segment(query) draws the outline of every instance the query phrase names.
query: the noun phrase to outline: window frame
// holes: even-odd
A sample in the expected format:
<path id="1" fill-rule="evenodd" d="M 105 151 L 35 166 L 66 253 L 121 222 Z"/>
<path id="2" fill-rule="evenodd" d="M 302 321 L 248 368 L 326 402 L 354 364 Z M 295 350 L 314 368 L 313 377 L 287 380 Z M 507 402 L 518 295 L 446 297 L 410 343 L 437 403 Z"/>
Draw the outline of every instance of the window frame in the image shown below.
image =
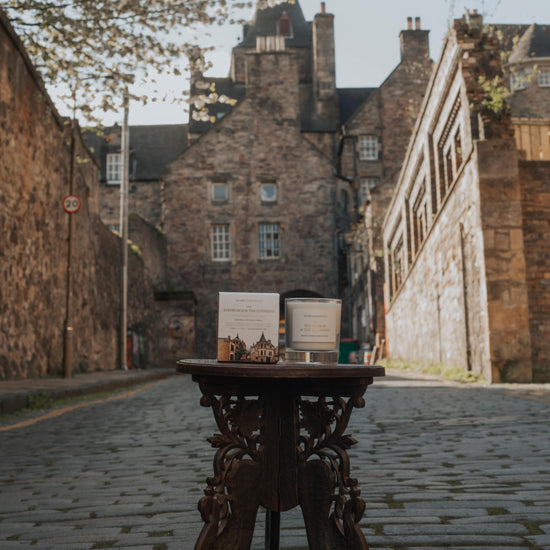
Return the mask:
<path id="1" fill-rule="evenodd" d="M 212 202 L 217 203 L 223 203 L 229 201 L 229 190 L 227 182 L 212 182 L 211 187 L 211 198 Z M 225 192 L 223 198 L 216 197 L 216 193 L 215 192 L 216 188 L 223 188 Z"/>
<path id="2" fill-rule="evenodd" d="M 292 21 L 289 15 L 284 11 L 277 21 L 277 36 L 282 36 L 286 38 L 293 38 L 293 28 Z M 287 31 L 289 32 L 283 32 L 283 30 Z"/>
<path id="3" fill-rule="evenodd" d="M 538 76 L 538 83 L 540 87 L 550 87 L 550 67 L 543 67 L 539 69 Z"/>
<path id="4" fill-rule="evenodd" d="M 258 224 L 258 258 L 261 260 L 278 260 L 281 256 L 281 227 L 279 222 L 263 222 Z"/>
<path id="5" fill-rule="evenodd" d="M 530 71 L 525 68 L 521 69 L 510 73 L 510 88 L 512 92 L 520 91 L 528 87 L 530 75 Z"/>
<path id="6" fill-rule="evenodd" d="M 230 228 L 230 224 L 220 224 L 211 224 L 210 240 L 211 242 L 211 259 L 215 262 L 227 262 L 232 260 L 232 253 Z"/>
<path id="7" fill-rule="evenodd" d="M 379 159 L 379 149 L 378 136 L 371 134 L 365 134 L 358 137 L 358 154 L 359 160 L 366 161 L 374 161 Z"/>
<path id="8" fill-rule="evenodd" d="M 278 193 L 277 184 L 275 183 L 270 182 L 266 182 L 261 184 L 260 189 L 260 194 L 261 202 L 264 203 L 276 203 L 278 199 Z M 266 196 L 264 196 L 264 191 L 268 186 L 273 188 L 274 194 L 273 198 L 266 198 Z"/>
<path id="9" fill-rule="evenodd" d="M 107 153 L 106 158 L 106 183 L 109 185 L 120 185 L 122 182 L 122 155 L 119 151 L 118 153 L 112 152 L 114 153 Z M 116 160 L 116 162 L 112 162 Z"/>

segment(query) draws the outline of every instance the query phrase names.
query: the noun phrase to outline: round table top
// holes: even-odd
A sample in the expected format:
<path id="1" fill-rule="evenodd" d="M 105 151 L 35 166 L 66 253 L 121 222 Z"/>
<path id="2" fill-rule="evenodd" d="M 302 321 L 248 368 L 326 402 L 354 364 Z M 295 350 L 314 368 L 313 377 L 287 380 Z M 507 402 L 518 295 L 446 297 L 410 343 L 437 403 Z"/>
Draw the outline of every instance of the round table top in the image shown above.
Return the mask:
<path id="1" fill-rule="evenodd" d="M 386 376 L 384 367 L 375 365 L 345 364 L 300 363 L 283 361 L 273 364 L 221 362 L 214 359 L 183 359 L 178 361 L 176 369 L 178 373 L 184 373 L 196 375 L 216 376 L 223 377 L 277 379 L 292 378 L 299 379 L 328 378 L 365 378 Z"/>

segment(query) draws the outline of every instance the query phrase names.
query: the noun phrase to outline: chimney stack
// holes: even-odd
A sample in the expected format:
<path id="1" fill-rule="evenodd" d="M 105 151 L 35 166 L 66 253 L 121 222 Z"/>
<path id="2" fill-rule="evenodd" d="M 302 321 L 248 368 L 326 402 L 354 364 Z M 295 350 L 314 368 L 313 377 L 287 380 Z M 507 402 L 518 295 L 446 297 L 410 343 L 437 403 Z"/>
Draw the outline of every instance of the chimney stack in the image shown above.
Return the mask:
<path id="1" fill-rule="evenodd" d="M 407 17 L 407 29 L 400 32 L 400 40 L 401 60 L 423 60 L 429 57 L 429 31 L 421 30 L 421 21 L 420 17 L 415 17 L 414 22 L 415 26 L 413 30 L 413 17 Z"/>
<path id="2" fill-rule="evenodd" d="M 466 15 L 466 19 L 469 26 L 471 30 L 481 31 L 483 27 L 483 18 L 481 14 L 479 14 L 477 9 L 474 9 L 473 12 L 467 10 Z"/>

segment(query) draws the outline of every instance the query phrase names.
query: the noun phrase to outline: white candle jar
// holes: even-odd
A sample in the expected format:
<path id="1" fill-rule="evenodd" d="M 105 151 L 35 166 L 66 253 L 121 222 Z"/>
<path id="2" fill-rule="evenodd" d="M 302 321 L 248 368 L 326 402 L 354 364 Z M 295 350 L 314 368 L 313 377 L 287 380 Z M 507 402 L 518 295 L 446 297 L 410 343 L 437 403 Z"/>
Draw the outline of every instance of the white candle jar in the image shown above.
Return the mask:
<path id="1" fill-rule="evenodd" d="M 337 299 L 315 298 L 286 298 L 285 306 L 286 359 L 290 361 L 307 362 L 337 363 L 339 350 L 341 317 L 341 300 Z"/>

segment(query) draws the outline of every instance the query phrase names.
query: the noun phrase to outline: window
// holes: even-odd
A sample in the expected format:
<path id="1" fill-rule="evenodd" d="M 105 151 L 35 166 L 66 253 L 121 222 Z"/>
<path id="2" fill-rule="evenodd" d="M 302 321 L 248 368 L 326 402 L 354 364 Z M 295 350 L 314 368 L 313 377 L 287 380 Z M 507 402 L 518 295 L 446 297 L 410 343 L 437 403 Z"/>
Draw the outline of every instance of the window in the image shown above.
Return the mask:
<path id="1" fill-rule="evenodd" d="M 107 225 L 107 227 L 109 230 L 110 231 L 117 234 L 120 234 L 120 225 L 118 224 L 109 224 L 111 225 Z"/>
<path id="2" fill-rule="evenodd" d="M 213 225 L 211 233 L 212 249 L 212 259 L 215 261 L 226 261 L 231 259 L 231 247 L 229 225 L 227 224 L 220 224 L 218 225 Z"/>
<path id="3" fill-rule="evenodd" d="M 108 184 L 120 184 L 122 179 L 122 157 L 120 153 L 115 153 L 113 154 L 107 154 L 106 161 L 106 178 Z"/>
<path id="4" fill-rule="evenodd" d="M 414 254 L 417 254 L 421 245 L 424 241 L 427 235 L 428 227 L 428 197 L 426 191 L 426 184 L 424 179 L 419 191 L 413 207 L 412 218 L 413 225 L 412 229 L 413 237 L 413 244 Z"/>
<path id="5" fill-rule="evenodd" d="M 359 160 L 378 160 L 378 140 L 376 136 L 368 135 L 370 136 L 359 136 Z"/>
<path id="6" fill-rule="evenodd" d="M 550 86 L 550 68 L 541 68 L 538 74 L 538 80 L 539 86 L 543 86 L 546 87 Z"/>
<path id="7" fill-rule="evenodd" d="M 281 36 L 292 37 L 292 26 L 290 17 L 284 12 L 279 19 L 277 25 L 277 34 Z"/>
<path id="8" fill-rule="evenodd" d="M 391 285 L 392 295 L 398 290 L 403 281 L 405 272 L 406 260 L 403 237 L 401 236 L 391 251 L 390 259 L 391 261 L 391 277 L 390 281 Z"/>
<path id="9" fill-rule="evenodd" d="M 529 80 L 528 74 L 526 70 L 522 69 L 515 72 L 511 73 L 510 78 L 510 84 L 512 91 L 516 91 L 521 90 L 526 88 Z"/>
<path id="10" fill-rule="evenodd" d="M 212 183 L 212 200 L 217 202 L 228 201 L 228 187 L 226 183 Z"/>
<path id="11" fill-rule="evenodd" d="M 275 202 L 277 199 L 277 188 L 276 184 L 272 183 L 266 183 L 261 185 L 261 198 L 262 202 Z"/>
<path id="12" fill-rule="evenodd" d="M 378 178 L 366 178 L 364 179 L 360 179 L 359 190 L 359 204 L 362 205 L 366 201 L 370 199 L 370 194 L 371 190 L 375 188 L 378 184 Z"/>
<path id="13" fill-rule="evenodd" d="M 280 243 L 279 239 L 280 231 L 278 222 L 273 224 L 259 224 L 259 259 L 275 259 L 280 257 Z"/>

